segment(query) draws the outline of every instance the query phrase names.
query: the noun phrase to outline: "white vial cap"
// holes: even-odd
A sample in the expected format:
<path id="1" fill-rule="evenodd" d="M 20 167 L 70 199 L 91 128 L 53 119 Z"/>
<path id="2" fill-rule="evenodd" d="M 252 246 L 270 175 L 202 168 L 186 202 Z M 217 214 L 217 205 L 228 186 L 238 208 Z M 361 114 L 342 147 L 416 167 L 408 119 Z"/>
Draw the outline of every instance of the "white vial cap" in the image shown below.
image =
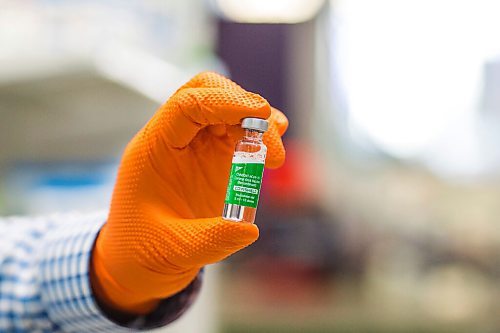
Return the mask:
<path id="1" fill-rule="evenodd" d="M 268 129 L 268 121 L 263 119 L 257 118 L 244 118 L 242 122 L 242 128 L 246 129 L 255 130 L 261 132 L 266 132 Z"/>

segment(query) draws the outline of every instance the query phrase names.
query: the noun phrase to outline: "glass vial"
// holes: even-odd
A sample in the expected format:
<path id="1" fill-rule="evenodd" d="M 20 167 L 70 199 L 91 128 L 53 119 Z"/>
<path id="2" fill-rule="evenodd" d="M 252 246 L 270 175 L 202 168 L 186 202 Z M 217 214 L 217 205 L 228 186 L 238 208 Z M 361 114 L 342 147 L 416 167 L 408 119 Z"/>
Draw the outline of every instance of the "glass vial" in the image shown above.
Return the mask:
<path id="1" fill-rule="evenodd" d="M 268 121 L 257 118 L 245 118 L 242 122 L 242 127 L 245 131 L 244 137 L 236 145 L 231 168 L 222 217 L 227 220 L 238 222 L 250 223 L 254 222 L 258 203 L 267 150 L 267 148 L 262 140 L 263 134 L 268 128 Z"/>

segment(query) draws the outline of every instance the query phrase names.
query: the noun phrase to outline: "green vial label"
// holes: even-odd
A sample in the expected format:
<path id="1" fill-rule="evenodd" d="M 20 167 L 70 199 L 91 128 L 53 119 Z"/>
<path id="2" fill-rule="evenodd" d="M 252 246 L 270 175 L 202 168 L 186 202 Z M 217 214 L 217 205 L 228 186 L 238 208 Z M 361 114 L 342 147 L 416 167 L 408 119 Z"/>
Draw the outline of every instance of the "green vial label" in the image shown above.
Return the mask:
<path id="1" fill-rule="evenodd" d="M 225 203 L 234 204 L 255 208 L 257 208 L 262 179 L 264 164 L 260 163 L 233 163 L 232 166 L 225 201 Z"/>

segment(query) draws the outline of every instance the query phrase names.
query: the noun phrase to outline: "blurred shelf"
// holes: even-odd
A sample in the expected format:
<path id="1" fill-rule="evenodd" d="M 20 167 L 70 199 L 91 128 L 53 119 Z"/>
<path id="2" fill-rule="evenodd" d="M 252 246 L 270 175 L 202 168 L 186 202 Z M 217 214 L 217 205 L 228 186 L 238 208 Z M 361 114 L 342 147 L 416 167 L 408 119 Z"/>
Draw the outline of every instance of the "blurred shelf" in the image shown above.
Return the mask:
<path id="1" fill-rule="evenodd" d="M 105 159 L 119 156 L 125 145 L 153 114 L 160 105 L 191 74 L 138 50 L 115 46 L 111 51 L 98 53 L 93 58 L 64 57 L 40 58 L 32 59 L 24 58 L 0 63 L 0 114 L 2 118 L 0 125 L 0 139 L 2 143 L 0 158 L 0 168 L 13 161 L 35 161 Z"/>

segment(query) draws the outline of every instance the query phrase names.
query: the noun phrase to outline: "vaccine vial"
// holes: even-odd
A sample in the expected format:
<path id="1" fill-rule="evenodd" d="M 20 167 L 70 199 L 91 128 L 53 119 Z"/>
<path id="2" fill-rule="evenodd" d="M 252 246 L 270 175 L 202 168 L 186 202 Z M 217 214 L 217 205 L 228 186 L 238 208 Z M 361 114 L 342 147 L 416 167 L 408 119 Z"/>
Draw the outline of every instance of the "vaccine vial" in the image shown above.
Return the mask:
<path id="1" fill-rule="evenodd" d="M 250 223 L 254 223 L 259 198 L 267 150 L 267 148 L 262 140 L 263 134 L 268 130 L 268 121 L 257 118 L 245 118 L 242 122 L 242 127 L 245 131 L 244 137 L 236 145 L 233 158 L 222 217 L 227 220 L 238 222 Z"/>

